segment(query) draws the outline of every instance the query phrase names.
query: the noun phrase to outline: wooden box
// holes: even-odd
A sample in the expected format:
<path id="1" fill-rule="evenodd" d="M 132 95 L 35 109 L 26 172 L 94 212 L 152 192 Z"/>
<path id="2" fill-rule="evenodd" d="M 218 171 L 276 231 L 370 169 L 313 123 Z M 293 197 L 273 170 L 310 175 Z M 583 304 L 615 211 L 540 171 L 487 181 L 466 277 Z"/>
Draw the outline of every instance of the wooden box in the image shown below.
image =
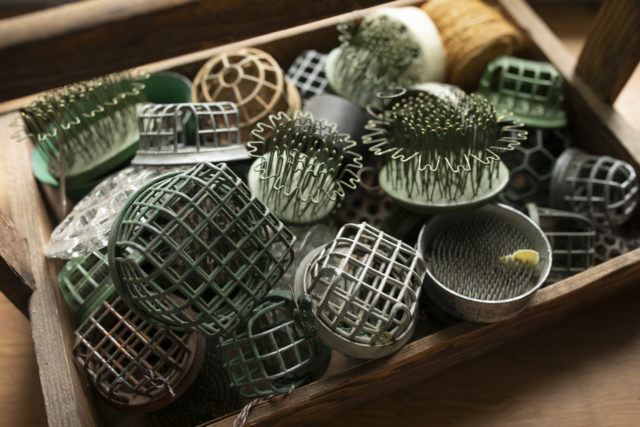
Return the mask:
<path id="1" fill-rule="evenodd" d="M 364 362 L 335 357 L 329 370 L 322 378 L 277 401 L 255 406 L 250 413 L 249 423 L 275 424 L 281 421 L 298 424 L 332 414 L 422 380 L 439 371 L 548 324 L 607 295 L 638 284 L 640 273 L 640 248 L 538 291 L 529 308 L 513 320 L 492 324 L 460 323 L 415 339 L 397 353 L 385 359 Z M 51 216 L 30 168 L 31 146 L 10 139 L 17 123 L 15 110 L 24 103 L 25 99 L 1 103 L 0 136 L 5 162 L 2 168 L 7 177 L 11 215 L 18 233 L 26 238 L 29 249 L 28 256 L 36 286 L 28 306 L 49 425 L 100 425 L 95 411 L 92 392 L 77 370 L 72 359 L 73 325 L 70 314 L 56 287 L 56 262 L 45 259 L 41 250 L 51 231 Z M 632 1 L 606 2 L 576 68 L 559 41 L 523 0 L 499 0 L 496 6 L 528 36 L 527 57 L 551 61 L 566 79 L 566 105 L 572 132 L 578 145 L 593 153 L 607 154 L 629 161 L 638 171 L 640 162 L 640 138 L 610 106 L 634 67 L 634 54 L 618 54 L 603 67 L 607 52 L 625 49 L 624 37 L 612 35 L 637 33 L 637 22 L 628 20 L 626 8 L 637 8 Z M 243 22 L 236 32 L 211 30 L 212 44 L 241 39 L 309 21 L 314 15 L 322 17 L 377 3 L 373 1 L 311 2 L 308 10 L 297 13 L 304 5 L 289 0 L 278 2 L 280 9 L 263 1 L 255 8 L 264 8 L 265 14 L 251 15 L 251 19 L 264 19 L 264 28 L 247 25 L 244 21 L 250 19 L 241 2 L 234 7 L 229 6 L 232 2 L 219 2 L 226 22 Z M 302 50 L 312 48 L 325 52 L 337 44 L 336 23 L 364 14 L 360 10 L 233 43 L 233 46 L 255 46 L 270 52 L 285 69 Z M 117 24 L 124 19 L 130 24 L 184 25 L 167 10 L 161 10 L 162 1 L 151 10 L 140 11 L 143 2 L 131 0 L 127 8 L 136 16 L 123 18 L 116 7 L 109 9 L 110 16 L 50 34 L 51 39 L 70 37 L 77 31 L 91 33 L 94 41 L 100 41 L 99 30 L 118 32 Z M 131 53 L 124 48 L 108 61 L 59 71 L 58 75 L 36 78 L 37 70 L 17 66 L 33 84 L 28 88 L 4 88 L 4 98 L 103 73 L 137 65 L 129 60 Z M 230 47 L 225 45 L 145 65 L 144 70 L 174 69 L 192 77 L 204 61 L 218 51 Z M 203 47 L 195 42 L 199 36 L 179 35 L 161 55 L 173 55 Z M 0 55 L 9 60 L 15 52 L 10 43 L 25 46 L 27 53 L 37 41 L 37 33 L 32 40 L 11 40 L 0 48 Z M 218 425 L 231 425 L 236 413 L 212 422 Z M 143 51 L 136 61 L 151 61 L 159 58 Z M 191 13 L 196 13 L 203 2 L 190 0 Z M 404 0 L 391 5 L 421 5 L 421 1 Z M 16 29 L 14 21 L 11 28 L 0 22 L 0 34 Z M 295 13 L 286 13 L 286 6 L 293 6 Z"/>

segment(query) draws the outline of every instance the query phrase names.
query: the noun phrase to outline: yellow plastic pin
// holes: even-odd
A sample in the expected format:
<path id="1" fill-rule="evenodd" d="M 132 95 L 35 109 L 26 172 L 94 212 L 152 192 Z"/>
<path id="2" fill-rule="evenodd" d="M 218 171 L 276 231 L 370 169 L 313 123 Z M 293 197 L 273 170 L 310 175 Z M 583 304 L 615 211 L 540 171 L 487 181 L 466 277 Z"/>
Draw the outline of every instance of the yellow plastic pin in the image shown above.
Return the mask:
<path id="1" fill-rule="evenodd" d="M 534 267 L 538 264 L 539 260 L 539 254 L 537 251 L 528 249 L 522 249 L 516 251 L 509 255 L 504 256 L 499 259 L 503 262 L 509 262 L 518 261 L 524 264 L 529 266 Z"/>

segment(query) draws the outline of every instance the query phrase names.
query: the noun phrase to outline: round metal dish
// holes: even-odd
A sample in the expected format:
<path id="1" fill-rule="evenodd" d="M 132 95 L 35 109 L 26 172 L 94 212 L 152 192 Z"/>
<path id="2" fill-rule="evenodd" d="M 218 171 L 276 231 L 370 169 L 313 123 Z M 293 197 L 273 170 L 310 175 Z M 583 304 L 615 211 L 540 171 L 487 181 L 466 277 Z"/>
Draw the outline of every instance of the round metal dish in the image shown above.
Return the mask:
<path id="1" fill-rule="evenodd" d="M 422 229 L 418 238 L 418 252 L 427 262 L 427 271 L 423 285 L 424 292 L 445 311 L 464 320 L 486 323 L 496 322 L 509 319 L 525 309 L 531 297 L 544 283 L 550 271 L 552 262 L 551 248 L 549 242 L 539 226 L 535 224 L 532 220 L 517 210 L 502 204 L 488 205 L 470 213 L 476 212 L 496 217 L 519 230 L 529 241 L 534 249 L 540 254 L 540 260 L 536 267 L 538 276 L 535 284 L 525 292 L 513 298 L 498 300 L 484 300 L 468 297 L 452 290 L 438 280 L 431 272 L 431 264 L 426 255 L 437 230 L 447 222 L 462 216 L 469 215 L 470 211 L 438 216 L 427 223 Z"/>

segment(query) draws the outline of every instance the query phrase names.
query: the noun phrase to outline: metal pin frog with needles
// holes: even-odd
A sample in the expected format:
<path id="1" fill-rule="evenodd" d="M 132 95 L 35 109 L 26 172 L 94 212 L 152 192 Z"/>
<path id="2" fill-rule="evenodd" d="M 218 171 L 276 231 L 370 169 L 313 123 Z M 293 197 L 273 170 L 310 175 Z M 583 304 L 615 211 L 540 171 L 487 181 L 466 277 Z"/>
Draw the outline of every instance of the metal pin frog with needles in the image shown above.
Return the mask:
<path id="1" fill-rule="evenodd" d="M 509 116 L 496 116 L 495 108 L 483 98 L 466 94 L 458 88 L 448 85 L 432 83 L 416 86 L 408 91 L 400 90 L 391 95 L 379 94 L 377 96 L 389 99 L 386 108 L 367 124 L 366 129 L 370 131 L 362 140 L 374 155 L 384 157 L 386 161 L 380 172 L 379 180 L 382 187 L 398 204 L 411 210 L 423 213 L 437 213 L 442 211 L 473 207 L 485 203 L 500 192 L 509 181 L 509 173 L 505 165 L 500 160 L 501 153 L 512 150 L 526 138 L 526 131 L 522 130 L 520 122 Z"/>
<path id="2" fill-rule="evenodd" d="M 331 213 L 345 194 L 345 188 L 355 189 L 359 178 L 357 172 L 362 167 L 361 156 L 354 151 L 356 144 L 348 135 L 337 133 L 335 125 L 322 120 L 315 120 L 310 113 L 297 112 L 292 119 L 284 113 L 270 116 L 267 123 L 260 123 L 252 134 L 257 139 L 247 144 L 251 156 L 257 157 L 248 174 L 248 184 L 253 193 L 282 221 L 289 224 L 310 224 L 320 221 Z"/>
<path id="3" fill-rule="evenodd" d="M 424 225 L 418 238 L 418 250 L 427 264 L 427 273 L 424 283 L 424 291 L 428 298 L 447 313 L 464 320 L 479 322 L 497 322 L 513 317 L 527 306 L 529 300 L 545 281 L 550 271 L 552 263 L 552 254 L 549 242 L 539 226 L 522 213 L 508 206 L 488 204 L 479 209 L 438 215 Z"/>

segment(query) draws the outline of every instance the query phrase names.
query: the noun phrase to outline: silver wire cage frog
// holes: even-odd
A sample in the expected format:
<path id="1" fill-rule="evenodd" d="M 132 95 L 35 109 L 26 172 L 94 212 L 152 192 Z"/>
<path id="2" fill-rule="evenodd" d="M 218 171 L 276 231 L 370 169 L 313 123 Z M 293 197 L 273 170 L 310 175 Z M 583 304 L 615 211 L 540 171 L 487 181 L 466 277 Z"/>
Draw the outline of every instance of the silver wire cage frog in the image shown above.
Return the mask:
<path id="1" fill-rule="evenodd" d="M 138 114 L 140 134 L 140 146 L 132 164 L 145 165 L 189 164 L 200 162 L 227 162 L 245 159 L 249 157 L 246 149 L 241 142 L 238 107 L 232 102 L 213 102 L 207 103 L 158 104 L 144 104 Z"/>
<path id="2" fill-rule="evenodd" d="M 319 337 L 329 346 L 352 357 L 364 359 L 373 359 L 387 356 L 401 348 L 411 337 L 415 327 L 422 282 L 426 267 L 414 248 L 366 223 L 344 225 L 333 242 L 310 253 L 302 263 L 296 275 L 294 292 L 296 300 L 310 298 Z"/>

